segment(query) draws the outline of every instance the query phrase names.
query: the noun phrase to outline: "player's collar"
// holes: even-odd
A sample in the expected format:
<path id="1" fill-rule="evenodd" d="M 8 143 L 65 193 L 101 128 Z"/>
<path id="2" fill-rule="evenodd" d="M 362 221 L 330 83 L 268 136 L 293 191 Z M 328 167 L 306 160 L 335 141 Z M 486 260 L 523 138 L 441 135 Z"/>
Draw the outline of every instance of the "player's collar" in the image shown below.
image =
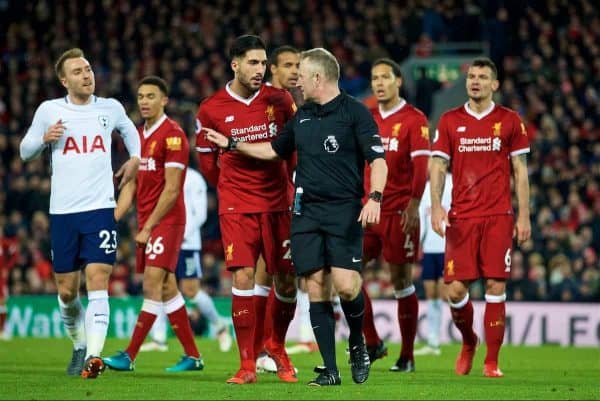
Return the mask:
<path id="1" fill-rule="evenodd" d="M 407 103 L 405 99 L 401 98 L 400 100 L 401 100 L 399 104 L 388 111 L 383 110 L 381 105 L 378 105 L 379 112 L 382 119 L 384 119 L 397 112 L 403 108 L 406 104 Z"/>
<path id="2" fill-rule="evenodd" d="M 146 129 L 146 127 L 144 123 L 143 135 L 145 139 L 146 139 L 152 135 L 160 126 L 167 118 L 166 114 L 162 114 L 164 115 L 156 121 L 149 129 Z"/>
<path id="3" fill-rule="evenodd" d="M 85 106 L 89 105 L 93 103 L 96 103 L 98 99 L 96 95 L 91 95 L 90 100 L 88 103 L 82 105 L 78 105 L 71 102 L 69 98 L 69 97 L 68 93 L 64 98 L 65 103 L 76 106 Z"/>
<path id="4" fill-rule="evenodd" d="M 469 108 L 469 102 L 467 101 L 464 106 L 465 111 L 470 115 L 478 120 L 482 119 L 488 115 L 493 111 L 495 107 L 495 104 L 492 100 L 490 105 L 487 109 L 480 113 L 478 113 Z"/>
<path id="5" fill-rule="evenodd" d="M 234 99 L 246 105 L 247 106 L 249 106 L 255 98 L 259 95 L 262 88 L 262 84 L 258 91 L 255 92 L 252 96 L 248 98 L 244 98 L 236 94 L 230 87 L 232 81 L 230 81 L 226 84 L 225 88 L 226 92 Z"/>

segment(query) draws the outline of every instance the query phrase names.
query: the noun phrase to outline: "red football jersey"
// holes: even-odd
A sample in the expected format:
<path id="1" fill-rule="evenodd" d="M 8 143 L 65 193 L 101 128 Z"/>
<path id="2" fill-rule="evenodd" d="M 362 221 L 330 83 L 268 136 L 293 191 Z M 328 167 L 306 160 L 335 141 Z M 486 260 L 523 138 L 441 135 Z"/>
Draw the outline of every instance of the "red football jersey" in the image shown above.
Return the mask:
<path id="1" fill-rule="evenodd" d="M 478 217 L 513 213 L 511 198 L 511 162 L 510 157 L 530 152 L 527 132 L 517 113 L 505 107 L 493 104 L 484 113 L 478 114 L 469 109 L 468 104 L 451 110 L 443 114 L 439 122 L 432 144 L 432 156 L 440 156 L 450 161 L 450 167 L 453 177 L 452 205 L 448 216 L 456 218 Z"/>
<path id="2" fill-rule="evenodd" d="M 289 174 L 283 160 L 264 161 L 248 157 L 236 152 L 221 152 L 207 140 L 200 128 L 207 127 L 242 142 L 269 142 L 282 132 L 284 124 L 295 114 L 295 104 L 287 91 L 262 84 L 258 92 L 247 100 L 230 91 L 229 84 L 200 104 L 197 116 L 197 128 L 196 149 L 199 153 L 201 170 L 206 170 L 206 163 L 213 164 L 218 162 L 219 170 L 217 187 L 219 199 L 219 213 L 252 213 L 284 211 L 289 209 L 288 190 Z"/>
<path id="3" fill-rule="evenodd" d="M 413 168 L 412 159 L 419 156 L 429 156 L 430 152 L 428 123 L 425 115 L 419 110 L 403 100 L 401 104 L 386 113 L 378 108 L 370 109 L 377 124 L 385 152 L 385 157 L 388 168 L 388 174 L 381 207 L 382 214 L 396 214 L 406 208 L 411 197 L 413 177 Z M 370 167 L 365 168 L 365 193 L 368 194 L 370 190 Z"/>
<path id="4" fill-rule="evenodd" d="M 137 202 L 138 226 L 142 228 L 158 202 L 159 197 L 165 186 L 165 168 L 172 167 L 183 169 L 184 173 L 180 185 L 180 193 L 175 204 L 167 214 L 161 219 L 160 224 L 185 224 L 186 220 L 183 190 L 185 175 L 189 160 L 189 143 L 185 134 L 179 125 L 171 119 L 164 116 L 146 131 L 143 127 L 138 128 L 141 144 L 141 161 L 137 178 Z"/>

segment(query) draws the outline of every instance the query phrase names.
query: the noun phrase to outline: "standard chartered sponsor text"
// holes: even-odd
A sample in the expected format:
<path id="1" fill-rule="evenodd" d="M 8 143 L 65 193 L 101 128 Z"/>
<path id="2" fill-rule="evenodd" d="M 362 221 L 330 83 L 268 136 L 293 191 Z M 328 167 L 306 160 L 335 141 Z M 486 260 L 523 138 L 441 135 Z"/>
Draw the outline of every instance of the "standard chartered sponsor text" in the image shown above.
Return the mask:
<path id="1" fill-rule="evenodd" d="M 232 137 L 235 137 L 236 140 L 240 142 L 254 141 L 256 140 L 267 139 L 272 136 L 276 136 L 270 133 L 266 123 L 258 125 L 253 125 L 248 127 L 236 128 L 232 128 L 230 131 Z"/>
<path id="2" fill-rule="evenodd" d="M 481 152 L 492 151 L 492 137 L 485 137 L 467 138 L 461 137 L 459 140 L 460 145 L 458 147 L 458 152 Z"/>

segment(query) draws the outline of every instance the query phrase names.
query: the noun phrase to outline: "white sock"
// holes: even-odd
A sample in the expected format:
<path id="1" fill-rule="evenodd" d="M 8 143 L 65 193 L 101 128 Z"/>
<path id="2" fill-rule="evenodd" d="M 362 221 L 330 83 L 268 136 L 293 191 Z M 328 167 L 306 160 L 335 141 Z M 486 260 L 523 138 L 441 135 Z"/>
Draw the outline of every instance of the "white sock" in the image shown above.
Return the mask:
<path id="1" fill-rule="evenodd" d="M 194 302 L 199 311 L 205 316 L 208 321 L 217 327 L 222 325 L 223 323 L 221 318 L 217 311 L 213 300 L 205 291 L 200 289 L 193 298 L 192 302 Z"/>
<path id="2" fill-rule="evenodd" d="M 160 313 L 157 314 L 156 319 L 151 329 L 150 335 L 153 341 L 161 344 L 165 344 L 167 340 L 167 318 L 166 314 L 163 309 Z"/>
<path id="3" fill-rule="evenodd" d="M 60 314 L 68 336 L 72 341 L 75 349 L 84 349 L 86 346 L 86 341 L 83 306 L 82 305 L 79 296 L 78 296 L 70 302 L 66 304 L 61 300 L 60 296 L 57 296 Z"/>
<path id="4" fill-rule="evenodd" d="M 96 291 L 88 291 L 88 304 L 85 316 L 85 326 L 87 337 L 87 352 L 86 359 L 90 356 L 100 356 L 106 339 L 108 329 L 110 312 L 108 290 L 98 290 Z"/>
<path id="5" fill-rule="evenodd" d="M 315 341 L 311 323 L 309 310 L 310 308 L 310 303 L 308 293 L 298 289 L 297 294 L 297 304 L 299 323 L 299 342 L 313 342 Z"/>
<path id="6" fill-rule="evenodd" d="M 439 337 L 441 328 L 441 324 L 442 302 L 440 298 L 428 300 L 427 313 L 428 339 L 427 341 L 429 346 L 433 348 L 437 348 L 440 346 Z"/>

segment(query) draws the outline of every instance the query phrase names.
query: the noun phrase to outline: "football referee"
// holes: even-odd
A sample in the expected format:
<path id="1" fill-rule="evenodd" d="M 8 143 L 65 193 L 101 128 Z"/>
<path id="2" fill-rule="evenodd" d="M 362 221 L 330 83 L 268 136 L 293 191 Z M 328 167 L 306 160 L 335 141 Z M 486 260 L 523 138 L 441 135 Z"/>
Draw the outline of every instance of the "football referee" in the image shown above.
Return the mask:
<path id="1" fill-rule="evenodd" d="M 338 84 L 340 70 L 338 62 L 330 52 L 321 47 L 301 52 L 298 85 L 306 102 L 272 142 L 253 143 L 239 142 L 207 128 L 203 128 L 209 140 L 227 151 L 237 151 L 251 157 L 266 160 L 289 157 L 297 150 L 296 188 L 291 229 L 292 260 L 297 274 L 306 278 L 310 302 L 311 323 L 326 368 L 309 385 L 324 386 L 341 384 L 335 353 L 335 320 L 331 301 L 332 287 L 340 295 L 343 310 L 350 330 L 349 343 L 352 378 L 357 383 L 364 383 L 368 378 L 370 366 L 369 359 L 362 335 L 364 301 L 361 291 L 361 269 L 363 228 L 370 224 L 378 224 L 380 217 L 380 204 L 387 175 L 387 167 L 377 126 L 367 108 L 361 103 L 340 90 Z M 371 167 L 371 190 L 368 201 L 362 206 L 364 166 L 367 161 Z"/>

